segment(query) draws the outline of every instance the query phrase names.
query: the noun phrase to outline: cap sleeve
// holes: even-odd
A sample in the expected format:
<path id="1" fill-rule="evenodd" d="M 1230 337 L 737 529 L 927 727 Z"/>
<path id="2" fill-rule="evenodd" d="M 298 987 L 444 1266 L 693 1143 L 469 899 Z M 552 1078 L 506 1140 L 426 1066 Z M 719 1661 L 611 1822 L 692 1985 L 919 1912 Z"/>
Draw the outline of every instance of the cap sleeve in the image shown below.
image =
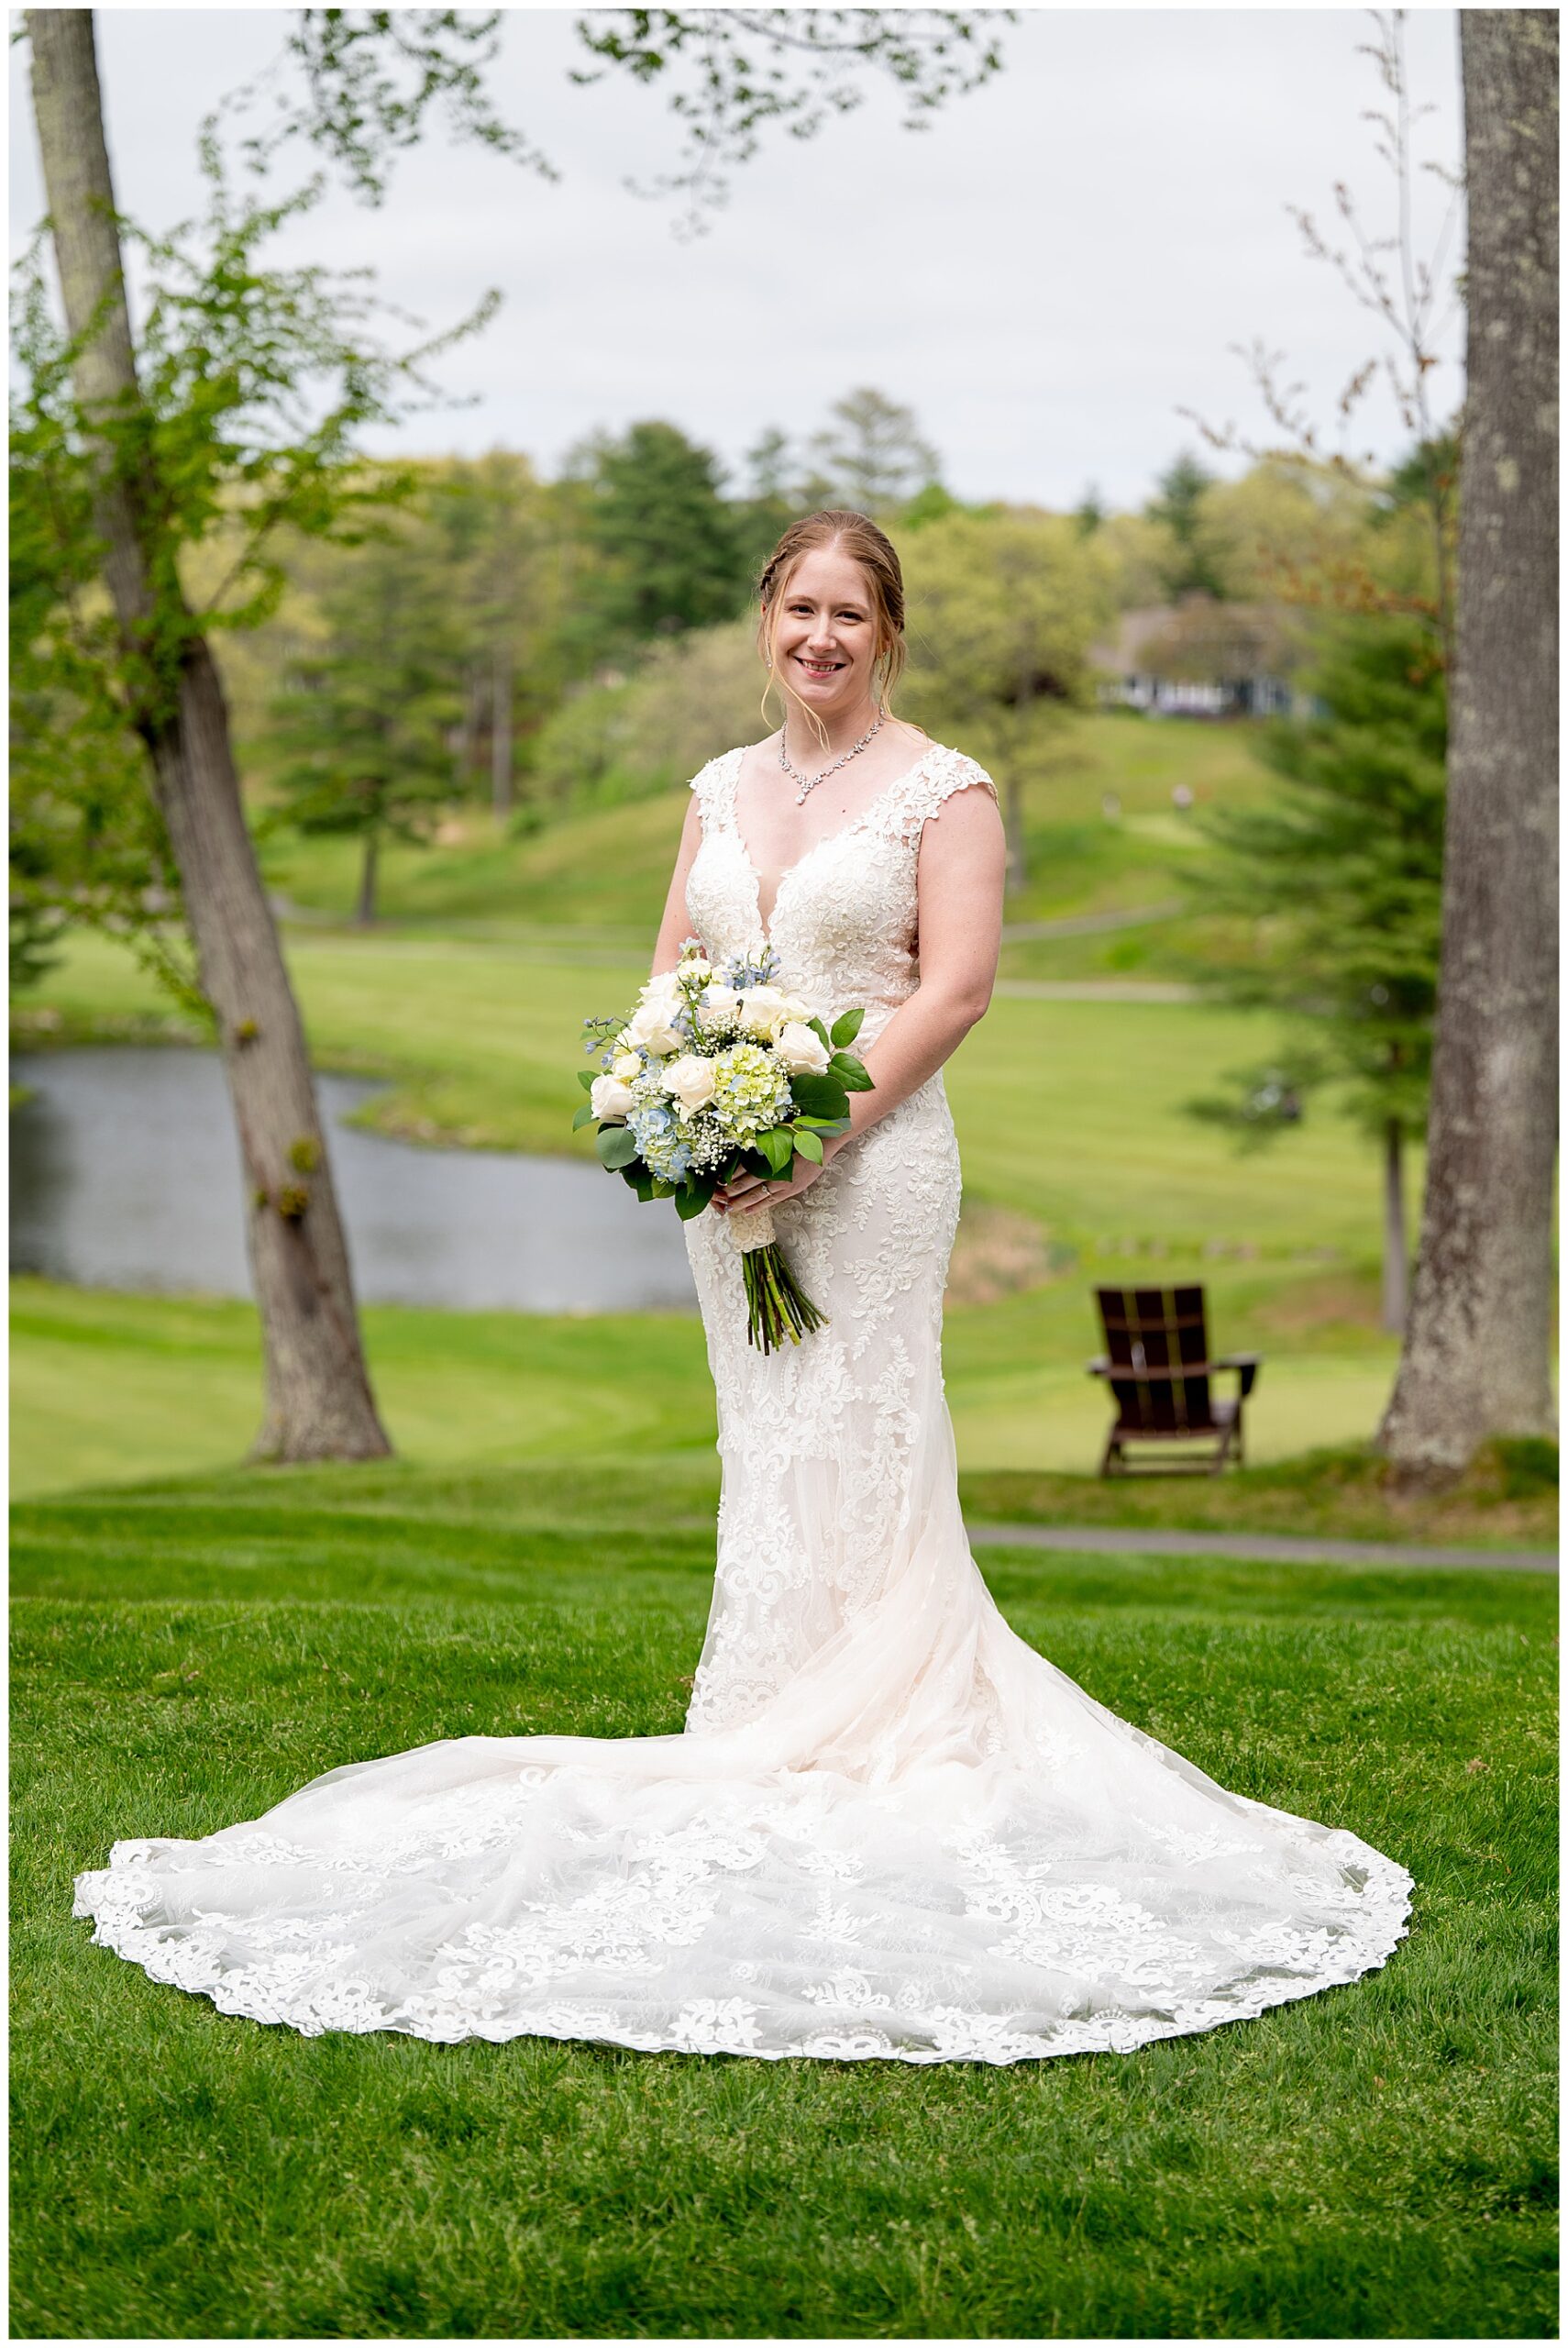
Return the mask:
<path id="1" fill-rule="evenodd" d="M 709 760 L 690 781 L 689 789 L 696 796 L 704 833 L 721 828 L 725 819 L 733 769 L 738 770 L 739 759 L 744 753 L 732 750 Z"/>
<path id="2" fill-rule="evenodd" d="M 894 792 L 888 808 L 888 827 L 907 844 L 916 841 L 925 822 L 939 813 L 943 805 L 960 790 L 981 787 L 995 800 L 999 797 L 994 781 L 977 762 L 957 750 L 939 745 L 911 770 L 902 790 Z"/>

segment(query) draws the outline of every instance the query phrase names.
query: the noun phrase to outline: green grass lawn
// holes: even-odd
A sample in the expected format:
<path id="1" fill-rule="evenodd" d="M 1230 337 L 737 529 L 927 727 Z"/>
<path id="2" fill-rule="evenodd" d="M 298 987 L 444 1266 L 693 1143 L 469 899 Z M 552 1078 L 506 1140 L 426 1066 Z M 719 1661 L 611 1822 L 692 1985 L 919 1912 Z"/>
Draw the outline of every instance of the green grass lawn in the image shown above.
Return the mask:
<path id="1" fill-rule="evenodd" d="M 1552 2331 L 1552 1592 L 1527 1577 L 1347 1572 L 987 1553 L 988 1577 L 1013 1624 L 1098 1696 L 1242 1792 L 1352 1827 L 1409 1865 L 1419 1885 L 1412 1933 L 1381 1974 L 1236 2027 L 1140 2051 L 1000 2070 L 652 2056 L 534 2041 L 440 2049 L 391 2037 L 309 2040 L 224 2018 L 95 1949 L 69 1912 L 71 1877 L 122 1834 L 201 1833 L 259 1811 L 324 1767 L 446 1735 L 660 1733 L 679 1725 L 706 1606 L 713 1545 L 708 1468 L 648 1426 L 614 1456 L 522 1467 L 251 1474 L 44 1502 L 20 1512 L 14 1671 L 14 2330 L 32 2336 L 1544 2336 Z"/>
<path id="2" fill-rule="evenodd" d="M 1380 1350 L 1355 1351 L 1353 1325 L 1292 1324 L 1293 1290 L 1274 1289 L 1256 1267 L 1220 1266 L 1215 1314 L 1227 1341 L 1268 1352 L 1247 1469 L 1220 1479 L 1101 1482 L 1092 1474 L 1107 1412 L 1098 1387 L 1080 1368 L 1091 1337 L 1087 1293 L 1076 1278 L 989 1306 L 948 1311 L 944 1355 L 966 1504 L 976 1519 L 1180 1524 L 1364 1538 L 1551 1547 L 1555 1539 L 1555 1446 L 1526 1444 L 1485 1456 L 1457 1492 L 1397 1501 L 1386 1493 L 1364 1437 L 1386 1372 Z M 383 1478 L 448 1479 L 458 1493 L 496 1478 L 502 1511 L 519 1508 L 547 1464 L 608 1458 L 638 1482 L 656 1471 L 690 1488 L 693 1509 L 711 1512 L 717 1487 L 712 1391 L 700 1323 L 683 1314 L 585 1317 L 463 1313 L 377 1306 L 363 1315 L 373 1376 L 399 1461 L 358 1471 L 341 1491 L 369 1494 Z M 260 1418 L 260 1353 L 254 1312 L 242 1302 L 127 1296 L 21 1279 L 12 1281 L 12 1489 L 21 1499 L 200 1471 L 236 1471 Z M 299 1475 L 262 1472 L 239 1482 L 292 1486 Z"/>

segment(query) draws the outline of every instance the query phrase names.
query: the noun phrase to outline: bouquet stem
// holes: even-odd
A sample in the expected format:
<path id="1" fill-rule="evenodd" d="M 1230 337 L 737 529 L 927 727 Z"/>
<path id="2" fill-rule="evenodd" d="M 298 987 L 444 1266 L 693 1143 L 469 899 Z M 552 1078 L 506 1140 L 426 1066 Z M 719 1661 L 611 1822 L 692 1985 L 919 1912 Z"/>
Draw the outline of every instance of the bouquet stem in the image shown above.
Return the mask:
<path id="1" fill-rule="evenodd" d="M 797 1345 L 801 1336 L 825 1324 L 826 1318 L 800 1288 L 777 1241 L 772 1215 L 768 1208 L 759 1208 L 736 1217 L 728 1224 L 740 1255 L 748 1310 L 747 1333 L 750 1343 L 767 1354 L 776 1349 L 785 1338 Z"/>

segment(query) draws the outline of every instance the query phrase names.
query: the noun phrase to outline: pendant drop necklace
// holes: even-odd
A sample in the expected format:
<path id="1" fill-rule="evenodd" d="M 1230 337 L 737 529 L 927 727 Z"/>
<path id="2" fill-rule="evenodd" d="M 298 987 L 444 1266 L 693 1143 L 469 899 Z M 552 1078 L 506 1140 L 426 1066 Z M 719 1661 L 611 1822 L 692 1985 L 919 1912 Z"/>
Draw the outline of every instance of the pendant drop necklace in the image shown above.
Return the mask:
<path id="1" fill-rule="evenodd" d="M 780 729 L 779 761 L 781 767 L 800 786 L 796 794 L 796 803 L 801 805 L 810 792 L 828 776 L 866 748 L 885 721 L 886 712 L 880 710 L 867 732 L 839 758 L 812 776 L 802 775 L 788 759 L 786 746 L 787 725 Z"/>

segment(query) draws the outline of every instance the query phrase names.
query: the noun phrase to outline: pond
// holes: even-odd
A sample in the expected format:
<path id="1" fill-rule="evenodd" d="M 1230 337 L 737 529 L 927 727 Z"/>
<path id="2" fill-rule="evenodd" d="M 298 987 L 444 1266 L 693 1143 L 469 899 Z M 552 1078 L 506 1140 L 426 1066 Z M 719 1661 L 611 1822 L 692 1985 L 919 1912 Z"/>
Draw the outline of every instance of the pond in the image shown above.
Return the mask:
<path id="1" fill-rule="evenodd" d="M 13 1062 L 13 1080 L 29 1093 L 11 1115 L 11 1268 L 73 1283 L 132 1290 L 248 1296 L 240 1164 L 223 1069 L 216 1054 L 193 1048 L 117 1047 L 28 1055 Z M 364 1080 L 320 1076 L 317 1087 L 360 1301 L 563 1312 L 695 1308 L 681 1229 L 670 1204 L 642 1207 L 624 1185 L 592 1164 L 547 1157 L 420 1147 L 353 1128 L 343 1120 L 379 1087 Z"/>

